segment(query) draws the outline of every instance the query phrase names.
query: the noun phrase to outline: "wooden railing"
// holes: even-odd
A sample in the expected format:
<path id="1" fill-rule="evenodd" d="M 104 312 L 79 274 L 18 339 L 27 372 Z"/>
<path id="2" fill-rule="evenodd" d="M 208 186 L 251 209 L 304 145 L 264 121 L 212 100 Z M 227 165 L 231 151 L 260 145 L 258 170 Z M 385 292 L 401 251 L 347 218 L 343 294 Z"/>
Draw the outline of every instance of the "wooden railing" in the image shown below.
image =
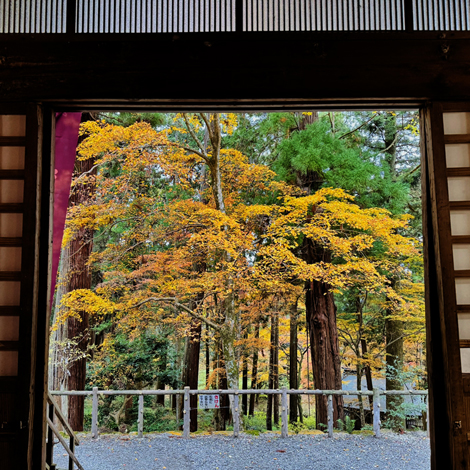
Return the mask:
<path id="1" fill-rule="evenodd" d="M 48 395 L 48 411 L 47 422 L 48 426 L 46 450 L 46 469 L 51 470 L 55 470 L 57 465 L 53 463 L 54 443 L 54 435 L 69 455 L 69 463 L 68 470 L 74 470 L 75 465 L 80 470 L 84 470 L 75 455 L 75 446 L 79 446 L 79 441 L 60 410 L 55 403 L 53 398 L 49 392 Z M 56 416 L 62 425 L 65 432 L 69 437 L 69 445 L 64 439 L 54 423 L 54 419 Z"/>
<path id="2" fill-rule="evenodd" d="M 297 390 L 284 388 L 275 390 L 269 389 L 234 390 L 191 390 L 188 386 L 181 390 L 100 390 L 96 387 L 91 391 L 51 391 L 50 395 L 92 396 L 92 424 L 91 431 L 93 439 L 98 437 L 98 395 L 106 396 L 117 395 L 135 395 L 139 396 L 138 411 L 138 437 L 143 438 L 144 412 L 144 396 L 163 395 L 183 395 L 183 437 L 188 438 L 190 434 L 190 395 L 228 395 L 232 397 L 233 430 L 233 436 L 238 438 L 240 431 L 239 395 L 262 394 L 276 394 L 281 396 L 281 437 L 286 438 L 288 434 L 288 395 L 319 395 L 327 397 L 328 409 L 328 422 L 324 423 L 329 437 L 333 437 L 333 395 L 352 396 L 373 396 L 373 430 L 376 437 L 380 437 L 381 433 L 380 428 L 380 396 L 387 395 L 416 396 L 427 396 L 428 392 L 424 390 L 400 390 L 384 391 L 376 388 L 372 391 L 361 391 L 355 390 L 351 391 L 339 390 Z M 426 427 L 429 431 L 429 422 Z M 429 413 L 426 414 L 428 420 Z"/>

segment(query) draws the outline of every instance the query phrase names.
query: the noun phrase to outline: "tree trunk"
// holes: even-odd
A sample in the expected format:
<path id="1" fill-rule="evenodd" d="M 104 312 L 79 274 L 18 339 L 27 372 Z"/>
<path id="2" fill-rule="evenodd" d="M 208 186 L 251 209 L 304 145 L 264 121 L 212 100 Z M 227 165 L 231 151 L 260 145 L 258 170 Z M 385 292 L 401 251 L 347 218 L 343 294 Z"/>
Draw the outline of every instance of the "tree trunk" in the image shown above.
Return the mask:
<path id="1" fill-rule="evenodd" d="M 401 378 L 404 354 L 403 349 L 403 337 L 404 325 L 402 321 L 395 320 L 391 318 L 386 318 L 386 329 L 386 390 L 403 390 L 403 382 Z M 404 430 L 406 426 L 405 419 L 402 408 L 403 401 L 403 397 L 395 395 L 387 395 L 386 399 L 387 415 L 387 419 L 390 426 L 394 431 Z"/>
<path id="2" fill-rule="evenodd" d="M 258 389 L 257 383 L 258 363 L 258 357 L 259 353 L 257 348 L 253 353 L 252 365 L 251 384 L 251 389 Z M 254 416 L 255 403 L 257 396 L 256 394 L 250 394 L 249 415 Z M 259 320 L 255 327 L 255 338 L 258 339 L 260 334 L 260 325 Z"/>
<path id="3" fill-rule="evenodd" d="M 364 371 L 366 379 L 367 386 L 367 390 L 369 391 L 373 391 L 373 383 L 372 378 L 371 369 L 369 364 L 368 364 L 364 366 Z M 367 359 L 367 343 L 365 339 L 361 339 L 361 341 L 362 357 Z M 369 395 L 369 405 L 371 412 L 373 409 L 373 397 Z"/>
<path id="4" fill-rule="evenodd" d="M 361 427 L 361 430 L 365 425 L 365 416 L 363 399 L 362 394 L 358 396 L 360 423 Z M 356 389 L 360 391 L 362 390 L 362 369 L 363 371 L 362 365 L 358 363 L 356 369 Z"/>
<path id="5" fill-rule="evenodd" d="M 309 325 L 311 348 L 312 365 L 314 385 L 316 389 L 327 390 L 341 390 L 342 386 L 341 368 L 339 350 L 339 344 L 336 321 L 336 308 L 329 284 L 313 280 L 306 283 L 306 317 Z M 329 263 L 331 259 L 330 254 L 321 247 L 314 245 L 311 240 L 307 240 L 304 246 L 309 264 L 322 261 Z M 317 429 L 322 424 L 327 424 L 327 396 L 317 396 L 315 401 L 316 407 L 316 417 Z M 333 398 L 334 410 L 334 422 L 344 418 L 343 397 L 336 394 Z"/>
<path id="6" fill-rule="evenodd" d="M 182 380 L 183 380 L 183 386 L 188 386 L 193 390 L 198 389 L 199 364 L 201 332 L 201 322 L 195 319 L 191 324 L 189 335 L 186 343 L 184 364 Z M 195 432 L 198 428 L 197 415 L 198 399 L 198 395 L 190 395 L 190 432 Z"/>
<path id="7" fill-rule="evenodd" d="M 297 305 L 297 301 L 292 304 L 290 312 L 290 334 L 289 357 L 289 385 L 290 389 L 298 389 L 299 386 L 297 373 L 298 355 L 298 342 Z M 298 419 L 298 399 L 299 395 L 290 394 L 289 398 L 290 402 L 289 409 L 290 407 L 290 415 L 289 419 L 291 423 L 296 423 Z"/>
<path id="8" fill-rule="evenodd" d="M 84 390 L 86 382 L 86 359 L 89 341 L 89 319 L 88 312 L 83 311 L 79 313 L 80 319 L 70 317 L 67 321 L 67 337 L 75 342 L 75 352 L 77 359 L 72 361 L 69 368 L 68 390 Z M 69 243 L 69 262 L 70 270 L 65 291 L 70 292 L 77 289 L 91 289 L 91 273 L 87 264 L 93 247 L 93 231 L 82 228 Z M 74 431 L 83 431 L 84 407 L 84 396 L 70 396 L 68 402 L 68 413 L 69 423 Z M 69 202 L 70 206 L 79 205 L 89 199 L 94 188 L 92 183 L 75 185 L 71 193 Z M 92 159 L 81 161 L 76 161 L 75 168 L 75 173 L 79 175 L 92 169 L 94 163 Z"/>

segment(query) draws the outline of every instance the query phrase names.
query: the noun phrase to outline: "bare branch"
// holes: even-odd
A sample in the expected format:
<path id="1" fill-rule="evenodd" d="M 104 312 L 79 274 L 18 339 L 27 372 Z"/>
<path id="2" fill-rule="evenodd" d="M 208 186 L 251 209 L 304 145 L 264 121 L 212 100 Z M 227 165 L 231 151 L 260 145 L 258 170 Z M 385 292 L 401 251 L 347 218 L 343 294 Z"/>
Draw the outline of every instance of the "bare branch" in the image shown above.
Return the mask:
<path id="1" fill-rule="evenodd" d="M 209 158 L 204 154 L 190 147 L 184 146 L 179 146 L 184 150 L 186 150 L 199 156 L 207 162 L 205 163 L 209 163 Z"/>
<path id="2" fill-rule="evenodd" d="M 208 120 L 206 115 L 203 113 L 199 113 L 199 114 L 204 121 L 206 125 L 207 130 L 209 135 L 209 138 L 212 142 L 213 137 L 213 133 L 211 128 L 209 120 Z"/>
<path id="3" fill-rule="evenodd" d="M 188 131 L 192 137 L 196 142 L 200 150 L 200 152 L 194 152 L 201 156 L 204 160 L 208 161 L 209 159 L 206 153 L 204 145 L 201 142 L 194 131 L 191 127 L 188 120 L 187 115 L 186 113 L 182 113 L 185 123 L 186 127 Z"/>
<path id="4" fill-rule="evenodd" d="M 172 302 L 174 306 L 179 308 L 183 310 L 188 313 L 195 318 L 205 323 L 215 330 L 220 330 L 220 326 L 213 322 L 195 313 L 195 312 L 184 305 L 178 302 L 177 302 L 176 298 L 172 297 L 156 298 L 158 297 L 151 297 L 146 299 L 131 307 L 132 308 L 137 308 L 148 302 Z"/>

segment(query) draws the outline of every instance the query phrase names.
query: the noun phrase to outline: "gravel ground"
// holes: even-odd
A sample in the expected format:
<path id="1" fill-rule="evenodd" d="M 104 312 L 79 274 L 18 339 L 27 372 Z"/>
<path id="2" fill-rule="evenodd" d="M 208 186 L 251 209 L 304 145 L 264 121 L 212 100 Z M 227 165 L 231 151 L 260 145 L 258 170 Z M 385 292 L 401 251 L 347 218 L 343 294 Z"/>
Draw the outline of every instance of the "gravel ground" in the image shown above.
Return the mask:
<path id="1" fill-rule="evenodd" d="M 236 439 L 221 435 L 201 436 L 184 439 L 178 436 L 160 435 L 147 435 L 142 439 L 118 435 L 104 435 L 95 441 L 88 437 L 81 437 L 81 444 L 77 449 L 77 455 L 85 470 L 235 470 L 253 469 L 260 470 L 339 470 L 345 469 L 366 470 L 370 469 L 417 470 L 429 470 L 430 466 L 429 440 L 422 431 L 402 435 L 386 434 L 379 440 L 372 436 L 350 435 L 338 432 L 332 440 L 323 435 L 298 435 L 283 439 L 276 435 L 264 434 L 258 437 L 244 435 Z M 68 468 L 68 460 L 59 445 L 56 449 L 55 459 L 61 468 Z"/>

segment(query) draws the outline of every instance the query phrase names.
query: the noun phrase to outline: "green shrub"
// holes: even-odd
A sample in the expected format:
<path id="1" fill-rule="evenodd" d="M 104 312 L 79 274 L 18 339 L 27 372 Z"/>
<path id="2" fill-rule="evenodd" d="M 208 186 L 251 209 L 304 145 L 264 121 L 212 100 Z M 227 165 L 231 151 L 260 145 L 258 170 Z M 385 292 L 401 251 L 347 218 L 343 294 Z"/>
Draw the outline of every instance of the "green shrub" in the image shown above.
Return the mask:
<path id="1" fill-rule="evenodd" d="M 356 420 L 352 419 L 348 416 L 346 416 L 344 421 L 340 419 L 337 420 L 337 425 L 340 430 L 345 431 L 349 434 L 352 434 L 355 428 L 355 424 Z"/>

